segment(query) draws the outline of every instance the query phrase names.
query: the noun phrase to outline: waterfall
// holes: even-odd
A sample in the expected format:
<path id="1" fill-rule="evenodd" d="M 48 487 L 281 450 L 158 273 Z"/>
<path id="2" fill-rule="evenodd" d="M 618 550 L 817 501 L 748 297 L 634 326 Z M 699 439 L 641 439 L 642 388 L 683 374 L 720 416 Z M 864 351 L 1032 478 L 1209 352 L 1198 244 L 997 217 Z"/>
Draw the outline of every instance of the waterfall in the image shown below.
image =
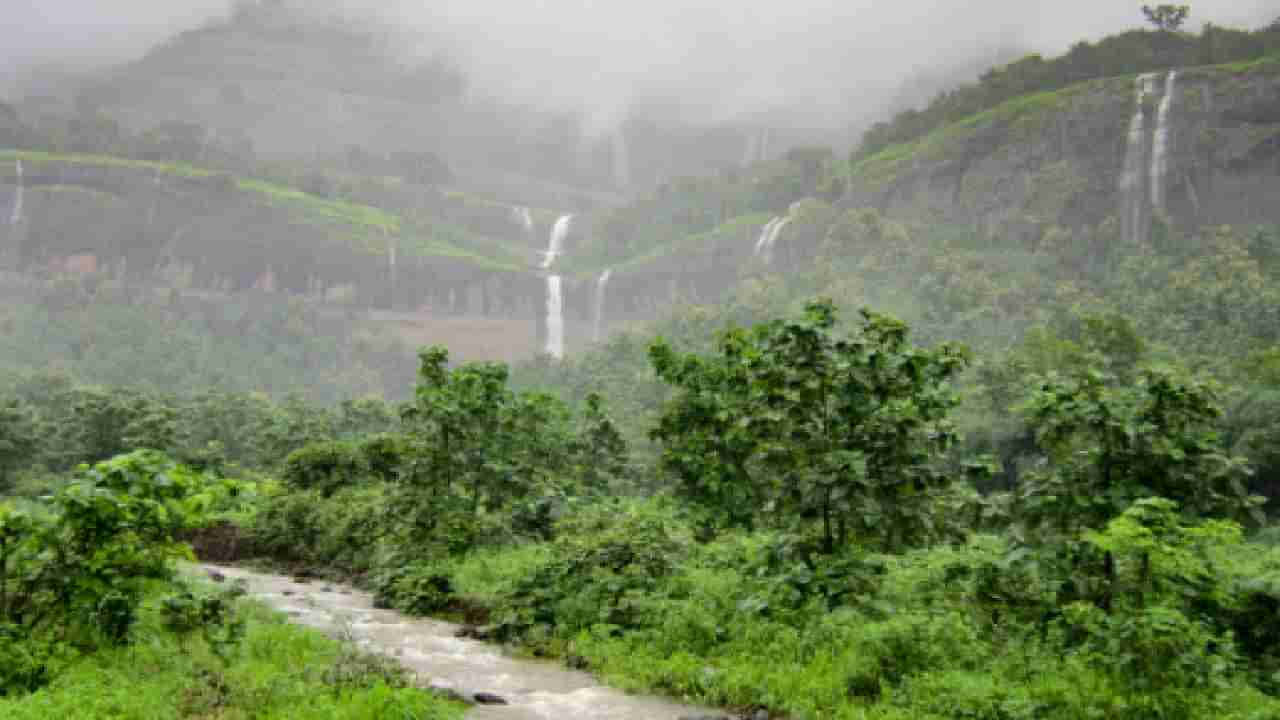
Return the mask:
<path id="1" fill-rule="evenodd" d="M 628 188 L 631 184 L 631 165 L 628 145 L 623 131 L 619 127 L 612 135 L 612 147 L 615 183 L 619 189 Z"/>
<path id="2" fill-rule="evenodd" d="M 571 213 L 558 218 L 553 227 L 548 248 L 544 253 L 543 261 L 541 265 L 541 269 L 549 269 L 557 257 L 562 253 L 564 241 L 568 234 L 574 217 Z"/>
<path id="3" fill-rule="evenodd" d="M 607 268 L 597 279 L 596 284 L 595 293 L 594 311 L 593 342 L 600 342 L 603 338 L 603 325 L 607 285 L 610 279 L 612 270 Z"/>
<path id="4" fill-rule="evenodd" d="M 1167 183 L 1169 134 L 1170 135 L 1169 121 L 1175 98 L 1177 72 L 1172 70 L 1168 73 L 1164 95 L 1158 108 L 1156 129 L 1154 133 L 1150 179 L 1151 191 L 1151 204 L 1154 211 L 1161 212 L 1165 211 L 1165 198 Z"/>
<path id="5" fill-rule="evenodd" d="M 24 208 L 24 193 L 25 189 L 24 168 L 20 159 L 15 163 L 16 179 L 16 185 L 14 201 L 10 222 L 11 225 L 17 225 L 22 221 Z"/>
<path id="6" fill-rule="evenodd" d="M 760 259 L 767 265 L 772 263 L 773 251 L 774 247 L 781 233 L 791 221 L 790 215 L 776 217 L 769 221 L 763 228 L 754 248 L 753 257 Z"/>
<path id="7" fill-rule="evenodd" d="M 1127 138 L 1127 146 L 1123 170 L 1120 180 L 1122 239 L 1128 243 L 1137 243 L 1142 235 L 1143 220 L 1147 195 L 1143 186 L 1147 167 L 1147 148 L 1144 107 L 1146 98 L 1153 90 L 1154 74 L 1143 74 L 1136 79 L 1136 108 L 1130 123 Z"/>
<path id="8" fill-rule="evenodd" d="M 545 347 L 545 353 L 557 359 L 561 359 L 564 355 L 564 328 L 562 278 L 557 275 L 548 275 L 546 279 L 546 325 L 547 335 Z"/>
<path id="9" fill-rule="evenodd" d="M 562 278 L 558 275 L 548 274 L 546 278 L 546 335 L 545 352 L 557 359 L 564 358 L 564 330 Z M 573 218 L 572 213 L 559 217 L 553 227 L 541 267 L 545 270 L 550 269 L 563 250 L 564 242 L 570 230 Z"/>
<path id="10" fill-rule="evenodd" d="M 767 160 L 770 147 L 771 131 L 766 128 L 753 132 L 747 139 L 743 162 L 743 166 L 749 166 Z"/>
<path id="11" fill-rule="evenodd" d="M 535 229 L 534 220 L 530 208 L 522 206 L 511 208 L 516 219 L 520 224 L 526 234 L 532 234 Z"/>

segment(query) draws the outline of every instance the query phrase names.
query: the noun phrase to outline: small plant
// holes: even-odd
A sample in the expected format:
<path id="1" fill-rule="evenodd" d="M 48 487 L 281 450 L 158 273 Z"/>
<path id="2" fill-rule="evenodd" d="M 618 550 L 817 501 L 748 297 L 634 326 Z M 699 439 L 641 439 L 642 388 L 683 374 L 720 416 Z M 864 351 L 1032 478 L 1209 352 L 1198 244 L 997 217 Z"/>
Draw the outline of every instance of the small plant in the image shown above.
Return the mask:
<path id="1" fill-rule="evenodd" d="M 240 587 L 234 586 L 226 590 L 211 594 L 197 594 L 190 591 L 172 594 L 161 601 L 161 615 L 163 626 L 177 636 L 180 644 L 186 650 L 191 637 L 198 632 L 215 656 L 226 666 L 231 663 L 231 654 L 243 638 L 245 629 L 245 621 L 236 613 L 235 602 L 245 592 Z"/>

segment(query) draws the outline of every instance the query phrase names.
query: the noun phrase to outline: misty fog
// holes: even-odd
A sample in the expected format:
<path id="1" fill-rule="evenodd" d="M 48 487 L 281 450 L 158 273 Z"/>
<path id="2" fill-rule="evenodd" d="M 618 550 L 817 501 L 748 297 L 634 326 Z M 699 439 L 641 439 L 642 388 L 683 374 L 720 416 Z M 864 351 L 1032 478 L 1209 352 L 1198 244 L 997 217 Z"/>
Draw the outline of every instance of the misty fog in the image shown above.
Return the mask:
<path id="1" fill-rule="evenodd" d="M 637 101 L 677 108 L 683 122 L 720 122 L 763 118 L 795 126 L 834 129 L 878 118 L 909 78 L 943 74 L 952 66 L 968 67 L 998 51 L 1062 52 L 1075 40 L 1141 26 L 1140 3 L 1100 0 L 1066 3 L 1031 3 L 1020 0 L 989 0 L 979 3 L 829 1 L 749 2 L 586 0 L 447 0 L 431 3 L 402 0 L 374 4 L 352 0 L 310 3 L 317 10 L 391 23 L 410 36 L 418 36 L 424 54 L 433 55 L 445 47 L 467 72 L 472 94 L 585 112 L 594 128 L 609 128 Z M 107 4 L 96 0 L 10 0 L 5 24 L 19 28 L 0 50 L 0 61 L 13 79 L 26 64 L 49 64 L 79 67 L 131 60 L 171 34 L 230 14 L 228 0 L 118 0 Z M 1269 0 L 1213 0 L 1194 3 L 1192 26 L 1208 22 L 1254 26 L 1268 18 Z"/>

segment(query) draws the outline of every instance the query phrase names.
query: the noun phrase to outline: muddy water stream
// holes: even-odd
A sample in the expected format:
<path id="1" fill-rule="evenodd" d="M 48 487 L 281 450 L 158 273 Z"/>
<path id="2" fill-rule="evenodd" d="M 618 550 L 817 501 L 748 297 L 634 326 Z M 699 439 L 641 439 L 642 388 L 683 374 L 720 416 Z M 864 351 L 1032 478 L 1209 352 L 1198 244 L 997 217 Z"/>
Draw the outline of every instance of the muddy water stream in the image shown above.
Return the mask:
<path id="1" fill-rule="evenodd" d="M 489 692 L 506 700 L 508 705 L 479 705 L 467 713 L 468 720 L 677 720 L 681 718 L 724 717 L 723 713 L 677 704 L 663 699 L 630 695 L 605 687 L 589 674 L 566 669 L 554 663 L 510 657 L 494 646 L 454 636 L 459 626 L 442 621 L 408 617 L 395 611 L 374 608 L 371 595 L 345 586 L 319 581 L 300 583 L 286 577 L 252 572 L 237 568 L 206 565 L 204 569 L 220 571 L 229 580 L 244 580 L 250 595 L 291 616 L 294 622 L 353 640 L 364 649 L 393 657 L 419 676 L 421 683 L 447 688 L 464 695 Z"/>

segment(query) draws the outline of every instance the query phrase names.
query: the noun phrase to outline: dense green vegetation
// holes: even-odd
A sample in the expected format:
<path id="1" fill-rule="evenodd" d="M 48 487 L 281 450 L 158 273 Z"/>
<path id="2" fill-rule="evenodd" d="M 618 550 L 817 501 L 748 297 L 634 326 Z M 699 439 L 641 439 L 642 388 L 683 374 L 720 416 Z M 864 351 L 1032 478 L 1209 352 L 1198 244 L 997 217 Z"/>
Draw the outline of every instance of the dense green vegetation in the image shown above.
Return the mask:
<path id="1" fill-rule="evenodd" d="M 100 244 L 130 261 L 119 272 L 13 278 L 14 302 L 0 314 L 0 597 L 0 716 L 63 716 L 92 696 L 93 711 L 125 717 L 454 717 L 458 709 L 406 686 L 406 678 L 383 663 L 281 624 L 235 595 L 193 585 L 175 571 L 189 540 L 206 556 L 321 571 L 353 579 L 402 612 L 466 617 L 498 642 L 594 671 L 625 687 L 799 718 L 1165 719 L 1280 716 L 1280 537 L 1272 524 L 1280 488 L 1280 229 L 1274 226 L 1184 228 L 1157 212 L 1147 242 L 1122 244 L 1114 216 L 1068 228 L 1056 224 L 1067 194 L 1049 186 L 1029 201 L 1021 234 L 895 218 L 841 204 L 848 173 L 873 175 L 962 129 L 1043 110 L 1092 86 L 1081 81 L 1166 67 L 1234 62 L 1242 73 L 1277 50 L 1277 30 L 1176 32 L 1177 8 L 1157 17 L 1164 28 L 1080 44 L 1056 61 L 1032 56 L 872 130 L 848 166 L 822 148 L 796 148 L 774 162 L 712 178 L 678 180 L 583 221 L 591 227 L 565 272 L 713 265 L 777 214 L 790 218 L 775 261 L 724 268 L 733 291 L 712 305 L 682 304 L 565 362 L 453 364 L 445 347 L 410 351 L 338 306 L 217 289 L 201 302 L 180 292 L 192 283 L 130 283 L 154 266 L 159 243 L 130 224 Z M 247 287 L 263 270 L 258 250 L 304 259 L 283 284 L 301 296 L 314 268 L 344 268 L 348 255 L 320 253 L 310 231 L 383 262 L 394 234 L 405 254 L 513 275 L 527 262 L 499 236 L 514 222 L 505 206 L 437 188 L 451 173 L 431 154 L 373 157 L 351 148 L 345 168 L 272 170 L 228 149 L 200 147 L 201 128 L 166 126 L 131 137 L 88 108 L 54 132 L 27 129 L 0 106 L 1 159 L 178 179 L 237 196 L 306 230 L 231 249 L 192 241 Z M 86 241 L 56 227 L 28 244 L 27 266 Z M 132 217 L 109 193 L 58 186 L 38 192 L 78 192 Z M 379 269 L 362 278 L 375 287 L 392 283 Z M 446 82 L 447 68 L 425 69 L 427 80 Z"/>
<path id="2" fill-rule="evenodd" d="M 64 381 L 181 394 L 213 390 L 266 393 L 278 399 L 290 393 L 304 393 L 314 401 L 334 402 L 371 393 L 393 397 L 402 395 L 414 375 L 413 349 L 398 335 L 337 308 L 325 308 L 283 296 L 243 295 L 199 298 L 168 290 L 148 292 L 102 277 L 79 278 L 57 276 L 25 283 L 0 310 L 0 386 L 7 390 L 36 376 L 65 375 Z"/>
<path id="3" fill-rule="evenodd" d="M 740 707 L 762 706 L 797 717 L 1262 717 L 1277 710 L 1274 692 L 1278 557 L 1266 532 L 1246 541 L 1245 528 L 1258 528 L 1260 499 L 1246 491 L 1247 461 L 1225 447 L 1218 391 L 1192 373 L 1142 361 L 1141 341 L 1122 320 L 1087 318 L 1087 346 L 1068 370 L 1027 379 L 1013 392 L 1025 435 L 1013 463 L 1034 459 L 1008 490 L 999 489 L 1000 464 L 959 444 L 950 418 L 958 403 L 956 377 L 971 360 L 962 348 L 915 346 L 902 323 L 870 312 L 845 333 L 831 304 L 818 301 L 796 318 L 726 332 L 709 352 L 681 353 L 659 340 L 648 349 L 656 376 L 674 388 L 651 430 L 659 455 L 653 465 L 631 458 L 594 395 L 579 421 L 541 392 L 509 392 L 501 366 L 467 365 L 447 371 L 443 350 L 424 351 L 416 398 L 402 407 L 398 429 L 357 441 L 309 445 L 284 461 L 283 484 L 248 503 L 235 520 L 255 552 L 297 566 L 326 567 L 361 578 L 392 606 L 414 613 L 460 612 L 487 619 L 487 635 L 596 670 L 623 685 Z"/>
<path id="4" fill-rule="evenodd" d="M 692 354 L 655 341 L 647 351 L 656 377 L 673 387 L 650 428 L 658 457 L 632 456 L 598 396 L 590 396 L 578 417 L 549 394 L 511 390 L 501 364 L 469 364 L 450 369 L 443 349 L 423 351 L 415 396 L 394 415 L 382 404 L 270 409 L 285 444 L 238 451 L 239 466 L 222 459 L 223 473 L 252 477 L 262 470 L 281 479 L 243 496 L 224 515 L 255 554 L 297 566 L 328 568 L 364 579 L 388 604 L 415 613 L 466 611 L 487 618 L 489 635 L 602 672 L 618 683 L 727 705 L 766 707 L 798 717 L 1259 717 L 1275 710 L 1277 558 L 1266 532 L 1246 541 L 1244 527 L 1257 528 L 1259 503 L 1244 487 L 1249 463 L 1229 450 L 1217 388 L 1185 370 L 1147 362 L 1144 342 L 1117 316 L 1085 316 L 1077 344 L 1041 330 L 1022 344 L 1019 357 L 1059 353 L 1071 362 L 1021 376 L 1014 361 L 982 370 L 987 393 L 1006 392 L 1021 429 L 1010 435 L 1004 466 L 960 440 L 953 423 L 969 353 L 955 346 L 916 346 L 903 323 L 869 312 L 846 331 L 830 302 L 816 302 L 795 318 L 722 333 L 716 345 Z M 224 425 L 238 412 L 224 403 L 180 422 L 185 429 Z M 162 430 L 134 443 L 185 451 Z M 160 461 L 132 455 L 114 464 Z M 252 425 L 231 420 L 252 441 Z"/>
<path id="5" fill-rule="evenodd" d="M 377 718 L 392 713 L 402 717 L 431 718 L 458 717 L 458 708 L 412 688 L 402 670 L 309 632 L 287 626 L 261 609 L 243 602 L 240 587 L 219 591 L 197 585 L 177 572 L 176 562 L 191 555 L 178 536 L 198 526 L 245 488 L 183 467 L 152 451 L 138 451 L 92 465 L 81 465 L 68 482 L 42 501 L 0 502 L 0 714 L 7 718 L 57 718 L 70 714 L 120 718 L 201 717 L 312 717 Z"/>

